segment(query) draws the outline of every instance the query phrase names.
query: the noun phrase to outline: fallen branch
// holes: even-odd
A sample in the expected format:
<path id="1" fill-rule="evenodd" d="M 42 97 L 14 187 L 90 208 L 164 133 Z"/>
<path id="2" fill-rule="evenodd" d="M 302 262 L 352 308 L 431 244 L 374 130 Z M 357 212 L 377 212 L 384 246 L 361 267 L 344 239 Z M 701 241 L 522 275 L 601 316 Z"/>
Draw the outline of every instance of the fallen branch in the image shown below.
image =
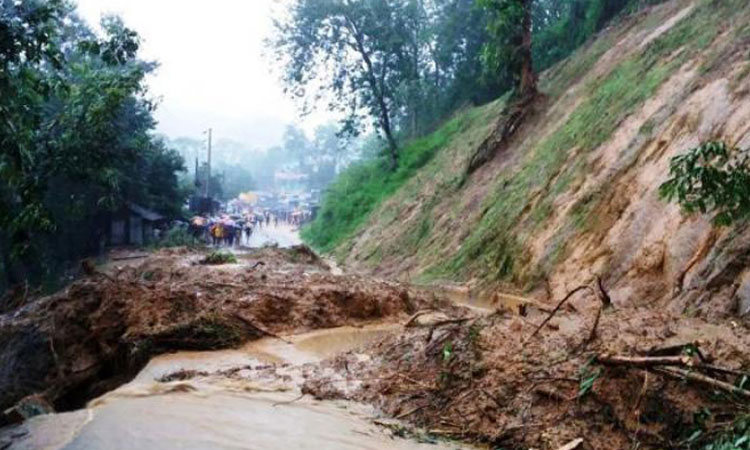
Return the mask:
<path id="1" fill-rule="evenodd" d="M 585 347 L 596 339 L 597 335 L 597 330 L 600 320 L 603 308 L 604 307 L 600 307 L 597 311 L 592 327 L 587 338 L 583 343 L 582 347 Z"/>
<path id="2" fill-rule="evenodd" d="M 526 342 L 534 337 L 555 315 L 566 302 L 575 294 L 580 291 L 587 289 L 591 289 L 590 285 L 581 285 L 568 293 L 557 305 L 547 317 L 535 330 L 529 337 Z"/>
<path id="3" fill-rule="evenodd" d="M 427 407 L 427 405 L 421 405 L 410 410 L 397 416 L 396 415 L 396 419 L 400 420 L 405 418 Z"/>
<path id="4" fill-rule="evenodd" d="M 446 325 L 463 323 L 469 321 L 474 320 L 478 317 L 468 317 L 464 318 L 450 319 L 434 322 L 436 323 L 425 325 L 434 328 Z"/>
<path id="5" fill-rule="evenodd" d="M 584 440 L 583 438 L 578 438 L 574 440 L 557 449 L 558 450 L 574 450 L 578 448 L 583 444 Z"/>
<path id="6" fill-rule="evenodd" d="M 624 356 L 600 355 L 596 357 L 596 362 L 608 366 L 629 366 L 643 368 L 647 368 L 659 366 L 673 366 L 692 367 L 696 365 L 694 359 L 686 355 L 678 356 L 654 356 L 656 357 Z"/>
<path id="7" fill-rule="evenodd" d="M 427 310 L 422 310 L 418 311 L 411 316 L 404 325 L 405 329 L 413 326 L 417 319 L 423 315 L 433 312 L 434 312 L 434 309 L 425 309 Z"/>
<path id="8" fill-rule="evenodd" d="M 605 308 L 610 307 L 612 303 L 611 298 L 604 287 L 601 278 L 597 274 L 596 279 L 598 290 L 598 295 L 600 300 Z"/>
<path id="9" fill-rule="evenodd" d="M 710 362 L 708 358 L 706 358 L 700 350 L 698 342 L 691 342 L 693 343 L 688 343 L 656 348 L 656 347 L 650 349 L 647 354 L 649 356 L 670 356 L 683 355 L 689 352 L 695 352 L 702 362 Z"/>
<path id="10" fill-rule="evenodd" d="M 244 317 L 239 313 L 235 312 L 233 315 L 239 320 L 254 329 L 265 335 L 282 341 L 288 344 L 294 344 L 290 341 L 257 325 L 248 319 Z"/>
<path id="11" fill-rule="evenodd" d="M 707 371 L 729 375 L 732 375 L 740 377 L 744 376 L 750 378 L 750 373 L 738 370 L 726 368 L 709 364 L 701 364 L 700 368 Z"/>
<path id="12" fill-rule="evenodd" d="M 740 396 L 746 399 L 750 399 L 750 391 L 738 387 L 733 385 L 707 376 L 703 374 L 683 369 L 671 368 L 656 368 L 651 370 L 674 379 L 690 381 L 710 387 L 732 394 Z"/>

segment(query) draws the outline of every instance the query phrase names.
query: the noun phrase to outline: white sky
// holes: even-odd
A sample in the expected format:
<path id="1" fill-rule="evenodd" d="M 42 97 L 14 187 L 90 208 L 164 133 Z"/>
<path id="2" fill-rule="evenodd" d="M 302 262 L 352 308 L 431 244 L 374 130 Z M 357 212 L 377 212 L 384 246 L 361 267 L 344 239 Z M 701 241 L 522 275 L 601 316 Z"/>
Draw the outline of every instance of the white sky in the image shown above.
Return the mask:
<path id="1" fill-rule="evenodd" d="M 277 71 L 272 71 L 270 65 L 273 58 L 265 58 L 263 41 L 270 35 L 272 28 L 272 12 L 281 9 L 284 0 L 77 0 L 79 13 L 91 26 L 97 26 L 102 13 L 115 13 L 123 18 L 127 26 L 137 31 L 142 39 L 141 55 L 148 60 L 156 60 L 161 64 L 156 74 L 149 79 L 150 94 L 162 99 L 156 115 L 159 122 L 158 131 L 172 137 L 186 136 L 200 138 L 203 130 L 212 126 L 216 139 L 227 138 L 237 140 L 253 148 L 264 148 L 278 143 L 285 125 L 292 122 L 300 123 L 294 103 L 283 94 Z M 325 113 L 318 113 L 301 124 L 309 131 L 328 117 Z"/>

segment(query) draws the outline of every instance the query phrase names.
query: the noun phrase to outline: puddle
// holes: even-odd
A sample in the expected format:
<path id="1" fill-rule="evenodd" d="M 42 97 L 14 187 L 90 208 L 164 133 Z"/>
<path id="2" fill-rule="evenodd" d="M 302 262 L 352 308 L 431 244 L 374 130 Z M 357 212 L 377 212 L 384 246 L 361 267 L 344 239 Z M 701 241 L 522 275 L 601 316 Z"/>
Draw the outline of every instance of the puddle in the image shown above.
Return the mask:
<path id="1" fill-rule="evenodd" d="M 0 439 L 16 436 L 10 449 L 84 449 L 99 448 L 116 449 L 309 449 L 441 449 L 458 447 L 425 444 L 410 440 L 392 437 L 381 428 L 373 424 L 374 411 L 369 407 L 349 402 L 315 401 L 307 397 L 299 398 L 299 379 L 273 380 L 232 379 L 214 376 L 164 383 L 155 382 L 157 378 L 182 370 L 214 372 L 241 367 L 268 364 L 284 365 L 287 371 L 299 370 L 298 365 L 317 361 L 340 352 L 354 349 L 400 329 L 398 323 L 357 328 L 349 327 L 318 331 L 289 337 L 291 344 L 277 339 L 262 339 L 235 350 L 208 352 L 181 352 L 154 358 L 132 382 L 90 403 L 86 410 L 37 417 L 0 435 Z"/>

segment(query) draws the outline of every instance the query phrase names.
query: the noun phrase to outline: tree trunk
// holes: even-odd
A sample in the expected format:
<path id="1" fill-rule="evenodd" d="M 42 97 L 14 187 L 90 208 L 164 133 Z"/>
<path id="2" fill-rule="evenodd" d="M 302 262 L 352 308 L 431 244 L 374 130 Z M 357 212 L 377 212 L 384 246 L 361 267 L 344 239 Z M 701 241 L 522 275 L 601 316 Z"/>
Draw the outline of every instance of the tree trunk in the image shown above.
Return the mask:
<path id="1" fill-rule="evenodd" d="M 536 81 L 536 76 L 533 69 L 532 50 L 532 8 L 533 0 L 522 0 L 524 5 L 524 10 L 521 52 L 521 76 L 519 89 L 522 98 L 526 98 L 534 96 L 537 92 Z"/>
<path id="2" fill-rule="evenodd" d="M 381 128 L 383 129 L 388 144 L 389 162 L 389 167 L 393 172 L 398 166 L 398 146 L 392 132 L 389 119 L 384 113 L 384 123 L 381 124 Z"/>
<path id="3" fill-rule="evenodd" d="M 398 163 L 398 145 L 393 135 L 389 109 L 385 97 L 385 88 L 382 82 L 385 72 L 383 72 L 379 82 L 369 54 L 365 48 L 362 37 L 354 21 L 347 17 L 355 43 L 354 48 L 361 56 L 367 70 L 367 81 L 370 85 L 372 93 L 376 100 L 379 111 L 379 123 L 388 143 L 389 159 L 389 165 L 391 170 L 396 170 Z"/>

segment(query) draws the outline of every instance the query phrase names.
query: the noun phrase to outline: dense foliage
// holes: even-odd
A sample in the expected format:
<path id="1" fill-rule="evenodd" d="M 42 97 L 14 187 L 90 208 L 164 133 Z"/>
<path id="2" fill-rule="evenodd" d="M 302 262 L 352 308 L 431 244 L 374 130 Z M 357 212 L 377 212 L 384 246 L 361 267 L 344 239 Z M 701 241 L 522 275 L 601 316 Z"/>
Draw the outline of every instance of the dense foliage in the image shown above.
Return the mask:
<path id="1" fill-rule="evenodd" d="M 627 6 L 639 4 L 642 0 L 296 0 L 291 2 L 286 15 L 277 22 L 277 33 L 270 43 L 283 68 L 282 79 L 292 97 L 302 100 L 304 112 L 325 101 L 329 108 L 346 114 L 343 131 L 356 132 L 370 125 L 385 139 L 387 160 L 392 171 L 398 163 L 400 141 L 421 136 L 435 129 L 437 124 L 465 103 L 482 104 L 513 88 L 529 93 L 535 92 L 535 73 L 564 58 Z"/>
<path id="2" fill-rule="evenodd" d="M 354 165 L 344 172 L 329 186 L 322 206 L 315 221 L 303 230 L 303 239 L 322 251 L 331 251 L 362 224 L 379 204 L 407 182 L 416 172 L 430 161 L 438 150 L 445 147 L 457 134 L 469 126 L 476 116 L 475 112 L 461 114 L 428 136 L 410 141 L 403 149 L 401 162 L 395 171 L 390 170 L 376 160 L 365 161 Z"/>
<path id="3" fill-rule="evenodd" d="M 287 18 L 277 23 L 277 35 L 271 43 L 284 67 L 283 80 L 291 93 L 308 101 L 327 100 L 331 109 L 349 113 L 344 127 L 345 131 L 356 132 L 364 125 L 371 125 L 385 138 L 389 165 L 392 170 L 396 168 L 399 155 L 398 136 L 418 136 L 429 130 L 447 111 L 468 100 L 485 101 L 500 94 L 498 86 L 481 87 L 478 57 L 485 39 L 485 17 L 472 0 L 296 0 L 290 5 Z M 308 94 L 305 90 L 319 85 L 320 91 Z"/>
<path id="4" fill-rule="evenodd" d="M 471 0 L 420 1 L 421 6 L 432 13 L 420 17 L 429 17 L 428 33 L 423 38 L 430 50 L 427 54 L 435 58 L 433 63 L 429 58 L 424 59 L 428 74 L 439 67 L 440 89 L 421 91 L 421 95 L 434 105 L 420 120 L 428 118 L 430 125 L 418 129 L 419 134 L 427 131 L 450 114 L 458 107 L 467 103 L 480 104 L 498 96 L 500 92 L 510 93 L 520 83 L 517 47 L 519 34 L 523 31 L 518 22 L 523 14 L 523 4 L 517 1 Z M 363 222 L 379 203 L 404 182 L 400 177 L 413 171 L 396 169 L 395 174 L 388 175 L 388 166 L 376 161 L 354 167 L 340 175 L 327 192 L 318 219 L 304 232 L 304 238 L 319 249 L 330 250 L 339 244 Z M 531 3 L 533 60 L 536 73 L 567 56 L 587 39 L 602 28 L 618 13 L 641 4 L 643 0 L 536 0 Z M 628 95 L 619 95 L 607 104 L 625 107 L 644 94 L 650 83 L 640 83 L 641 89 L 630 89 Z M 395 121 L 402 138 L 410 135 L 406 131 L 411 123 L 408 108 L 402 107 Z M 596 123 L 590 118 L 601 113 L 601 104 L 596 103 L 585 117 L 574 124 L 576 128 L 592 127 Z M 435 136 L 404 143 L 400 151 L 404 160 L 412 149 Z M 340 74 L 342 86 L 353 89 L 359 85 L 349 80 L 345 71 Z M 583 136 L 598 140 L 600 133 L 571 133 L 578 141 Z M 564 160 L 565 155 L 558 151 L 560 144 L 550 148 L 555 160 Z M 289 85 L 303 87 L 307 79 L 301 78 Z M 303 39 L 295 44 L 299 50 L 304 49 L 307 41 Z M 429 159 L 437 149 L 421 154 Z M 355 95 L 353 91 L 341 91 L 341 96 Z M 317 59 L 311 57 L 309 64 L 314 67 Z M 297 14 L 304 13 L 302 9 L 291 9 Z M 294 37 L 284 28 L 284 36 Z M 304 2 L 297 0 L 297 8 Z M 394 185 L 393 179 L 401 180 Z M 502 204 L 512 204 L 506 200 Z"/>
<path id="5" fill-rule="evenodd" d="M 154 104 L 145 97 L 144 76 L 156 66 L 138 59 L 139 37 L 116 17 L 109 17 L 102 20 L 103 37 L 96 36 L 77 16 L 68 3 L 60 0 L 0 0 L 0 266 L 3 276 L 0 287 L 28 280 L 39 282 L 52 277 L 65 262 L 97 252 L 105 235 L 107 214 L 132 201 L 171 216 L 179 214 L 183 198 L 174 173 L 184 167 L 181 157 L 152 136 Z"/>
<path id="6" fill-rule="evenodd" d="M 714 220 L 718 225 L 726 225 L 750 215 L 750 156 L 747 151 L 740 150 L 720 141 L 710 141 L 673 158 L 670 163 L 670 178 L 660 186 L 660 195 L 670 201 L 676 201 L 686 212 L 715 213 Z"/>

